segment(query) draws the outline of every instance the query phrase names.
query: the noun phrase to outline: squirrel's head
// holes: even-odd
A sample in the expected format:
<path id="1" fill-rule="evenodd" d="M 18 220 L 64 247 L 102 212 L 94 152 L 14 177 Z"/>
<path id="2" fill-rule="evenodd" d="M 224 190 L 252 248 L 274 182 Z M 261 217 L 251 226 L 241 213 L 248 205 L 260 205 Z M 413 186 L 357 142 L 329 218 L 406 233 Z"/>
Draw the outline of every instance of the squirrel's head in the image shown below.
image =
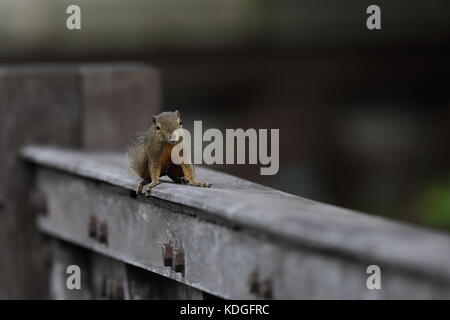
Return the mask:
<path id="1" fill-rule="evenodd" d="M 174 144 L 180 141 L 179 129 L 182 128 L 182 123 L 179 111 L 178 110 L 173 112 L 164 112 L 158 115 L 152 117 L 152 121 L 155 128 L 154 133 L 159 136 L 161 140 L 171 144 Z"/>

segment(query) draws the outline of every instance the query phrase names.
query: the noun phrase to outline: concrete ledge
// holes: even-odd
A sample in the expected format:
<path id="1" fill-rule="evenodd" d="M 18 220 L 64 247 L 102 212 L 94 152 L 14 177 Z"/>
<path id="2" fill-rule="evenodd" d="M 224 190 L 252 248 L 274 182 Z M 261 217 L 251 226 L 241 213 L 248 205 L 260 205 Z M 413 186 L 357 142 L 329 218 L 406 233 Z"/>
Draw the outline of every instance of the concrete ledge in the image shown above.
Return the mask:
<path id="1" fill-rule="evenodd" d="M 23 157 L 39 166 L 38 184 L 52 203 L 49 216 L 40 218 L 41 229 L 46 232 L 182 282 L 215 295 L 228 298 L 410 298 L 450 297 L 450 239 L 448 235 L 312 201 L 205 168 L 198 168 L 197 173 L 200 179 L 213 183 L 213 188 L 207 189 L 174 184 L 167 180 L 152 190 L 153 198 L 147 199 L 139 196 L 136 200 L 132 195 L 138 180 L 128 172 L 125 155 L 116 153 L 91 152 L 39 146 L 31 146 L 23 149 Z M 159 256 L 164 244 L 170 241 L 183 243 L 186 256 L 190 262 L 183 274 L 165 269 Z M 107 247 L 89 238 L 85 229 L 90 217 L 89 210 L 100 211 L 110 227 L 111 241 Z M 379 265 L 383 271 L 384 286 L 384 290 L 367 290 L 365 280 L 367 276 L 366 269 L 369 264 Z M 251 292 L 247 284 L 256 273 L 263 281 L 270 279 L 271 294 Z M 75 197 L 66 189 L 73 185 Z M 157 244 L 145 254 L 141 250 Z M 304 261 L 314 261 L 310 266 Z M 155 233 L 149 236 L 149 228 Z M 306 282 L 310 288 L 305 292 Z"/>

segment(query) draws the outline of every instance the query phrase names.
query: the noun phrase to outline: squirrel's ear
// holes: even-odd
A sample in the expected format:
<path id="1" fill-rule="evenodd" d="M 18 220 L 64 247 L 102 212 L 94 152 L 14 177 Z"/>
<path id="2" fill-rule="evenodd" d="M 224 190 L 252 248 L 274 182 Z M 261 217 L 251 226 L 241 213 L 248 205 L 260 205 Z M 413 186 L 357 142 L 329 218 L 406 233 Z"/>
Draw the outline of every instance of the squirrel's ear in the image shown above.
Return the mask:
<path id="1" fill-rule="evenodd" d="M 154 114 L 152 117 L 152 123 L 155 124 L 156 124 L 156 117 Z"/>
<path id="2" fill-rule="evenodd" d="M 173 112 L 176 114 L 179 118 L 181 118 L 180 114 L 178 110 L 177 110 Z"/>

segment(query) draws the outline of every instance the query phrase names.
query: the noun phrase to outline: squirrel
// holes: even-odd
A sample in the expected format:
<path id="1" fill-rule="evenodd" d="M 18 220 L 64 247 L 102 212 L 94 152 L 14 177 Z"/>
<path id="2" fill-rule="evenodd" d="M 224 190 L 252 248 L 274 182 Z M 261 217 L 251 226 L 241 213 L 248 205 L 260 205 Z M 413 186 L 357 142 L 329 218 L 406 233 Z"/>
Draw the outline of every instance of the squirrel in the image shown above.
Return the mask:
<path id="1" fill-rule="evenodd" d="M 193 164 L 188 164 L 182 163 L 178 166 L 172 162 L 171 153 L 175 145 L 182 140 L 171 133 L 175 130 L 183 127 L 179 110 L 172 112 L 164 112 L 158 115 L 152 116 L 152 125 L 149 130 L 137 134 L 136 138 L 128 148 L 128 154 L 130 161 L 130 167 L 142 180 L 136 187 L 136 194 L 144 193 L 146 197 L 150 196 L 150 190 L 159 183 L 159 177 L 166 175 L 176 183 L 185 184 L 200 187 L 210 187 L 212 184 L 197 181 L 196 178 Z"/>

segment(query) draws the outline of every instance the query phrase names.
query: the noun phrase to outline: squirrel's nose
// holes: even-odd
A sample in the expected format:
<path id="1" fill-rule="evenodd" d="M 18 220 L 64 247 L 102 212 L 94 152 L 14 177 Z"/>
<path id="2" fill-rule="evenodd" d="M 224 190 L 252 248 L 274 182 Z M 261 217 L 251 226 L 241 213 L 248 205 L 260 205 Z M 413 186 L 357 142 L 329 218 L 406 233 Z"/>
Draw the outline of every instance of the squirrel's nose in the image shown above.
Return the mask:
<path id="1" fill-rule="evenodd" d="M 170 137 L 169 140 L 170 143 L 175 143 L 179 141 L 179 136 L 178 132 L 173 132 Z"/>

